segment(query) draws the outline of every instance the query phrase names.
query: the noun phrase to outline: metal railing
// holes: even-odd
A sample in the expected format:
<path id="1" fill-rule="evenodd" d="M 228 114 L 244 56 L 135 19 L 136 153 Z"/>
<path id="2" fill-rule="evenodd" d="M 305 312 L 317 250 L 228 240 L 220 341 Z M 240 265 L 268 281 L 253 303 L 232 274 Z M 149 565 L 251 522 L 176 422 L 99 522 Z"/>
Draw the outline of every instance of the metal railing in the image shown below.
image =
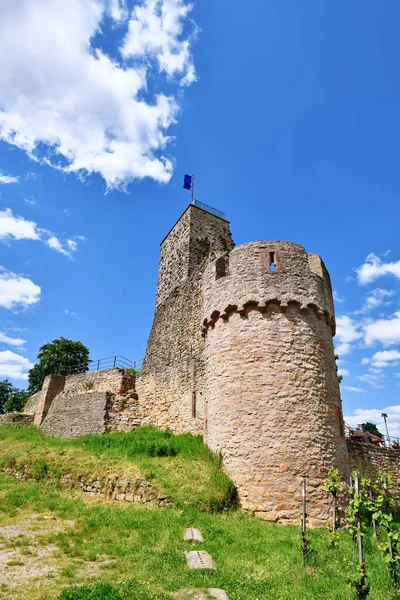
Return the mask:
<path id="1" fill-rule="evenodd" d="M 223 212 L 199 201 L 197 200 L 193 200 L 193 204 L 198 207 L 212 214 L 225 220 L 226 220 L 226 214 Z"/>
<path id="2" fill-rule="evenodd" d="M 95 360 L 89 361 L 88 371 L 96 371 L 109 369 L 114 368 L 118 368 L 140 370 L 143 363 L 143 359 L 135 361 L 132 361 L 121 355 L 117 355 Z"/>
<path id="3" fill-rule="evenodd" d="M 169 351 L 164 355 L 147 354 L 143 359 L 133 361 L 121 355 L 116 355 L 104 358 L 94 360 L 90 360 L 87 367 L 85 362 L 81 369 L 76 365 L 69 367 L 61 364 L 55 371 L 55 374 L 59 374 L 67 376 L 77 374 L 82 374 L 88 372 L 101 371 L 115 368 L 130 369 L 137 371 L 141 371 L 142 369 L 160 371 L 184 360 L 197 359 L 199 352 L 196 346 L 190 345 Z"/>
<path id="4" fill-rule="evenodd" d="M 86 367 L 86 363 L 80 367 L 76 365 L 71 366 L 61 365 L 57 367 L 55 374 L 61 374 L 67 376 L 78 374 L 83 374 L 87 372 L 100 371 L 115 368 L 128 369 L 132 369 L 136 371 L 140 371 L 142 367 L 144 359 L 133 361 L 121 355 L 115 355 L 113 356 L 90 361 Z"/>

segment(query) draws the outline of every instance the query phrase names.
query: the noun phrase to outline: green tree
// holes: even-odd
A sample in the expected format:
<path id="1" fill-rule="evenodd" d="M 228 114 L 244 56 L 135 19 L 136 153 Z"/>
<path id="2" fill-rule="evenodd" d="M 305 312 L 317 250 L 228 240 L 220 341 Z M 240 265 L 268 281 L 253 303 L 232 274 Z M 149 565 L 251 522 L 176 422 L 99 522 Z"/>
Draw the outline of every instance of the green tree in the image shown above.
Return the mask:
<path id="1" fill-rule="evenodd" d="M 379 431 L 377 427 L 374 423 L 366 422 L 361 425 L 362 431 L 371 433 L 378 436 L 379 437 L 383 438 L 383 434 Z"/>
<path id="2" fill-rule="evenodd" d="M 9 398 L 11 393 L 14 389 L 12 384 L 11 383 L 8 379 L 4 379 L 6 380 L 0 381 L 0 414 L 4 414 L 5 410 L 5 405 Z"/>
<path id="3" fill-rule="evenodd" d="M 89 349 L 79 341 L 74 341 L 61 337 L 41 346 L 37 358 L 38 362 L 34 366 L 28 373 L 28 390 L 30 394 L 35 393 L 41 389 L 45 377 L 50 374 L 55 374 L 68 375 L 87 371 L 89 362 Z"/>
<path id="4" fill-rule="evenodd" d="M 22 412 L 23 408 L 24 408 L 26 403 L 30 396 L 29 392 L 25 390 L 21 390 L 13 388 L 13 389 L 4 405 L 4 410 L 6 413 L 13 412 Z"/>

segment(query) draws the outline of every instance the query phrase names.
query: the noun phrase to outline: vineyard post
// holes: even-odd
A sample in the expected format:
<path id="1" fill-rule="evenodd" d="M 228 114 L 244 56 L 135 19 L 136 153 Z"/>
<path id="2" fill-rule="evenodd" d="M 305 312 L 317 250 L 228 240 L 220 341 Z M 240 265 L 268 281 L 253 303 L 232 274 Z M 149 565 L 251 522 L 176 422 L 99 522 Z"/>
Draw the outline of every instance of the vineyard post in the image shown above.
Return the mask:
<path id="1" fill-rule="evenodd" d="M 391 535 L 388 535 L 388 545 L 389 553 L 391 561 L 393 561 L 393 552 Z M 387 494 L 387 476 L 385 475 L 383 475 L 383 482 L 382 482 L 385 493 L 385 498 Z M 386 504 L 385 508 L 387 508 L 387 503 L 384 504 Z"/>
<path id="2" fill-rule="evenodd" d="M 365 576 L 365 567 L 364 554 L 362 537 L 361 532 L 361 523 L 360 516 L 358 513 L 357 520 L 357 537 L 359 557 L 359 561 L 361 573 Z M 357 496 L 359 496 L 359 477 L 358 473 L 355 473 L 355 491 Z"/>
<path id="3" fill-rule="evenodd" d="M 372 516 L 373 535 L 374 539 L 377 540 L 377 536 L 376 521 L 374 517 Z M 370 483 L 369 488 L 369 497 L 371 501 L 371 505 L 373 502 L 373 496 L 372 487 Z"/>

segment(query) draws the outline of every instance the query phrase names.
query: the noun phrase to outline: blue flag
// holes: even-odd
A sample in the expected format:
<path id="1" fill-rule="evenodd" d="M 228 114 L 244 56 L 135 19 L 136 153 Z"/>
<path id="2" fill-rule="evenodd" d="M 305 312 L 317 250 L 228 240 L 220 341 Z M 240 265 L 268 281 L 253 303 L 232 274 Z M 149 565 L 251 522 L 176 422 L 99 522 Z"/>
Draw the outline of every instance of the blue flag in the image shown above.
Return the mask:
<path id="1" fill-rule="evenodd" d="M 184 181 L 183 188 L 187 190 L 191 190 L 192 184 L 192 176 L 185 174 L 184 179 Z"/>

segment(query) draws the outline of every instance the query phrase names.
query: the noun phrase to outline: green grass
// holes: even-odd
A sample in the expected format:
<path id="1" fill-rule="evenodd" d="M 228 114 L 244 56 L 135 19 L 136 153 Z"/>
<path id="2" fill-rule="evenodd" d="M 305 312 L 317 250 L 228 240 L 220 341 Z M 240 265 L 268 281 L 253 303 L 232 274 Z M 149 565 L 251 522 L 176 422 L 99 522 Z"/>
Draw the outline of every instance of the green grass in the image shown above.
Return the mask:
<path id="1" fill-rule="evenodd" d="M 21 595 L 2 595 L 0 584 L 0 598 L 32 600 L 140 600 L 186 600 L 185 589 L 214 587 L 225 589 L 231 600 L 353 600 L 357 597 L 349 582 L 357 573 L 357 553 L 348 530 L 339 530 L 339 548 L 331 548 L 328 532 L 324 529 L 309 530 L 311 553 L 305 568 L 302 563 L 300 528 L 266 523 L 239 510 L 225 510 L 221 513 L 200 511 L 196 486 L 199 481 L 198 466 L 203 466 L 210 486 L 213 470 L 220 470 L 219 462 L 203 445 L 200 439 L 141 429 L 135 434 L 114 434 L 102 437 L 90 436 L 69 442 L 49 438 L 45 439 L 32 430 L 12 429 L 5 433 L 0 427 L 0 441 L 7 439 L 9 453 L 24 444 L 65 452 L 73 448 L 109 461 L 133 461 L 143 469 L 153 469 L 157 481 L 165 480 L 179 499 L 186 497 L 181 486 L 188 490 L 190 502 L 178 502 L 175 508 L 148 509 L 127 504 L 123 506 L 99 501 L 89 503 L 80 497 L 42 481 L 21 482 L 12 477 L 0 476 L 0 536 L 2 524 L 23 524 L 30 515 L 54 516 L 61 520 L 73 521 L 73 525 L 60 530 L 41 534 L 41 544 L 54 544 L 58 549 L 59 570 L 56 576 L 45 578 L 39 587 L 29 584 L 17 591 Z M 392 587 L 386 566 L 371 536 L 365 538 L 367 572 L 371 586 L 370 600 L 400 600 L 400 592 Z M 218 567 L 216 573 L 187 570 L 183 551 L 190 546 L 181 540 L 184 529 L 192 526 L 200 527 L 206 542 L 189 548 L 208 550 Z M 151 456 L 145 449 L 162 442 L 177 450 L 176 456 Z M 180 464 L 183 472 L 173 474 L 173 469 Z M 183 482 L 192 468 L 195 475 Z M 208 497 L 218 497 L 214 487 Z M 21 562 L 30 557 L 21 554 Z"/>
<path id="2" fill-rule="evenodd" d="M 189 503 L 197 506 L 203 510 L 213 512 L 234 506 L 236 499 L 236 491 L 231 481 L 222 471 L 220 458 L 212 453 L 204 443 L 201 436 L 186 434 L 174 436 L 170 431 L 160 431 L 152 427 L 141 427 L 129 433 L 116 432 L 104 435 L 88 435 L 72 440 L 63 440 L 52 437 L 45 437 L 38 428 L 18 425 L 0 426 L 0 469 L 17 468 L 22 472 L 27 463 L 31 468 L 31 476 L 38 481 L 47 480 L 56 483 L 63 474 L 71 473 L 76 480 L 81 475 L 92 473 L 107 475 L 114 474 L 127 477 L 141 472 L 144 477 L 163 490 L 171 497 L 176 505 L 181 507 Z"/>

